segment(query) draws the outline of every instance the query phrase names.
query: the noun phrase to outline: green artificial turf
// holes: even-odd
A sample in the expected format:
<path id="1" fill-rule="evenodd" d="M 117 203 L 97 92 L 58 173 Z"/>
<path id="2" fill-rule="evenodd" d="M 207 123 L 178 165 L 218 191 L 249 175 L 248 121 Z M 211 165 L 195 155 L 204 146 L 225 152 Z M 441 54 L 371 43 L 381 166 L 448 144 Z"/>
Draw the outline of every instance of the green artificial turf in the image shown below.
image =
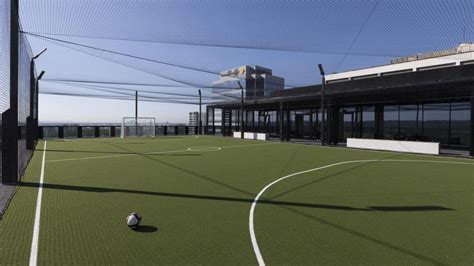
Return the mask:
<path id="1" fill-rule="evenodd" d="M 268 184 L 282 176 L 317 167 L 344 161 L 373 159 L 418 160 L 414 162 L 363 162 L 340 165 L 291 177 L 272 186 L 263 196 L 255 211 L 255 234 L 265 262 L 270 264 L 474 264 L 474 234 L 474 160 L 379 152 L 211 137 L 163 137 L 154 139 L 87 139 L 68 141 L 48 141 L 47 146 L 38 256 L 40 265 L 62 264 L 218 264 L 253 265 L 257 263 L 248 228 L 250 206 L 257 193 Z M 43 143 L 41 141 L 19 188 L 0 224 L 0 264 L 27 264 L 30 252 Z M 143 215 L 141 231 L 127 229 L 125 217 L 135 210 Z M 464 162 L 473 164 L 447 164 L 424 162 L 419 160 Z M 187 151 L 191 147 L 209 150 Z"/>

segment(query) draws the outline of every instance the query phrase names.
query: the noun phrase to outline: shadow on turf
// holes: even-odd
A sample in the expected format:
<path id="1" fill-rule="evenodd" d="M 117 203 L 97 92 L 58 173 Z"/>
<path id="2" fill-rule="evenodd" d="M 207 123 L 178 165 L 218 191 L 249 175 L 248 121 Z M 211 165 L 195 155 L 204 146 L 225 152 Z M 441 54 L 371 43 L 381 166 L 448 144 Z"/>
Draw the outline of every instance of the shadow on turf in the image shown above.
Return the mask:
<path id="1" fill-rule="evenodd" d="M 357 169 L 362 168 L 369 165 L 377 163 L 377 161 L 372 161 L 374 162 L 369 162 L 358 164 L 347 169 L 345 169 L 341 170 L 311 181 L 301 185 L 284 191 L 271 197 L 270 199 L 274 199 L 282 196 L 295 191 L 309 186 L 323 181 L 351 171 Z M 383 160 L 392 159 L 396 157 L 401 156 L 401 154 L 394 154 L 396 155 L 391 155 L 380 160 Z"/>
<path id="2" fill-rule="evenodd" d="M 160 152 L 154 153 L 148 153 L 126 152 L 121 152 L 115 151 L 117 152 L 107 151 L 98 151 L 78 150 L 63 150 L 47 149 L 48 152 L 55 152 L 76 153 L 90 153 L 105 154 L 136 155 L 159 156 L 202 156 L 202 154 L 196 153 L 158 153 Z M 45 151 L 42 149 L 35 149 L 38 151 Z"/>
<path id="3" fill-rule="evenodd" d="M 386 248 L 394 250 L 418 259 L 433 265 L 444 265 L 434 259 L 424 255 L 408 249 L 404 247 L 400 247 L 396 245 L 391 243 L 384 239 L 379 239 L 375 237 L 370 234 L 366 234 L 362 232 L 337 224 L 335 222 L 318 217 L 295 209 L 283 206 L 281 207 L 295 214 L 297 214 L 314 221 L 344 232 L 349 234 L 382 246 Z"/>
<path id="4" fill-rule="evenodd" d="M 158 228 L 154 226 L 146 225 L 141 225 L 137 228 L 133 230 L 136 232 L 145 233 L 153 233 L 159 230 L 158 229 Z"/>
<path id="5" fill-rule="evenodd" d="M 225 183 L 212 178 L 187 169 L 177 165 L 167 162 L 160 160 L 156 157 L 152 156 L 149 156 L 149 154 L 141 154 L 142 157 L 147 159 L 175 169 L 191 175 L 198 178 L 205 180 L 212 183 L 232 190 L 244 194 L 253 196 L 253 193 L 248 192 L 239 188 Z M 108 143 L 110 146 L 124 150 L 126 152 L 134 152 L 130 150 L 115 144 L 109 143 Z"/>
<path id="6" fill-rule="evenodd" d="M 187 194 L 163 192 L 156 192 L 125 189 L 103 188 L 98 187 L 76 186 L 43 183 L 43 189 L 52 189 L 87 192 L 104 193 L 111 193 L 115 192 L 156 196 L 193 199 L 208 200 L 249 203 L 250 205 L 254 200 L 250 198 L 242 198 L 228 197 L 205 195 Z M 371 206 L 367 208 L 359 208 L 347 206 L 295 202 L 268 200 L 263 199 L 258 201 L 260 204 L 281 205 L 288 206 L 312 208 L 348 211 L 376 211 L 391 212 L 414 211 L 451 211 L 452 209 L 439 206 Z M 20 186 L 29 187 L 39 187 L 39 183 L 27 182 L 21 182 Z"/>

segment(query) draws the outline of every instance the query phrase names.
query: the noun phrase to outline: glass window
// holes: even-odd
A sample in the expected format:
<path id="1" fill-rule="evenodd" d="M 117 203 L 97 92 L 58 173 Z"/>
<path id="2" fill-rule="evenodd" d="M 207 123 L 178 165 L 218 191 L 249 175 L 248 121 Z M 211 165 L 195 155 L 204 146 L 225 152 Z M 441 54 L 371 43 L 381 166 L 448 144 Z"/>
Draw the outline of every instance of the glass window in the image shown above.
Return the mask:
<path id="1" fill-rule="evenodd" d="M 222 124 L 222 109 L 218 108 L 215 108 L 214 111 L 215 112 L 214 115 L 214 125 L 217 126 L 221 126 Z"/>
<path id="2" fill-rule="evenodd" d="M 164 135 L 164 133 L 165 127 L 161 126 L 157 126 L 155 130 L 156 130 L 155 133 L 156 135 L 161 136 L 159 135 Z"/>
<path id="3" fill-rule="evenodd" d="M 409 140 L 413 141 L 418 139 L 418 131 L 420 127 L 419 122 L 421 118 L 421 111 L 417 105 L 401 105 L 399 110 L 401 111 L 399 115 L 400 119 L 400 123 L 399 134 L 398 139 L 405 140 Z"/>
<path id="4" fill-rule="evenodd" d="M 363 115 L 362 119 L 363 123 L 362 128 L 362 137 L 365 138 L 371 138 L 369 139 L 375 138 L 375 107 L 373 106 L 364 106 L 363 109 Z"/>
<path id="5" fill-rule="evenodd" d="M 58 127 L 45 126 L 44 128 L 43 126 L 43 138 L 47 139 L 48 138 L 58 138 Z"/>
<path id="6" fill-rule="evenodd" d="M 95 137 L 95 128 L 92 126 L 85 126 L 87 127 L 82 127 L 82 135 L 84 138 L 89 137 Z"/>
<path id="7" fill-rule="evenodd" d="M 447 145 L 449 136 L 449 103 L 443 103 L 439 104 L 424 104 L 423 109 L 423 125 L 422 132 L 423 140 L 433 142 L 439 142 L 442 144 Z"/>
<path id="8" fill-rule="evenodd" d="M 348 138 L 352 138 L 356 137 L 356 129 L 357 111 L 355 107 L 345 107 L 341 109 L 343 116 L 343 132 L 341 141 L 345 141 Z"/>
<path id="9" fill-rule="evenodd" d="M 450 146 L 453 147 L 465 147 L 465 148 L 469 147 L 470 143 L 471 134 L 470 130 L 471 130 L 470 126 L 471 120 L 471 102 L 462 102 L 460 103 L 451 103 L 451 123 Z"/>
<path id="10" fill-rule="evenodd" d="M 100 127 L 99 130 L 99 136 L 102 137 L 110 137 L 110 127 Z"/>
<path id="11" fill-rule="evenodd" d="M 398 104 L 393 106 L 384 106 L 384 122 L 383 126 L 384 130 L 384 138 L 387 139 L 396 139 L 398 136 L 399 111 L 399 109 Z"/>
<path id="12" fill-rule="evenodd" d="M 121 135 L 121 127 L 119 126 L 115 126 L 115 135 L 116 137 L 120 137 Z"/>
<path id="13" fill-rule="evenodd" d="M 64 139 L 65 138 L 77 138 L 78 134 L 78 130 L 77 126 L 67 126 L 63 128 Z"/>
<path id="14" fill-rule="evenodd" d="M 167 135 L 175 135 L 175 126 L 168 126 L 166 127 L 167 133 Z"/>

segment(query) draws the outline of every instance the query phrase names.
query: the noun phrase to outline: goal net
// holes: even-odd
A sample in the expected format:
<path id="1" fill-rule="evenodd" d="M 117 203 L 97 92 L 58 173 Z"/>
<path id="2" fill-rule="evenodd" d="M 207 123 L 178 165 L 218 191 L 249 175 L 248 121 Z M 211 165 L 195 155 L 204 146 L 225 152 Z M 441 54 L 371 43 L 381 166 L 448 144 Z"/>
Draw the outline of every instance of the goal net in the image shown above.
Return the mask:
<path id="1" fill-rule="evenodd" d="M 151 117 L 137 117 L 139 118 L 131 117 L 123 117 L 121 127 L 121 138 L 130 137 L 155 137 L 155 118 Z"/>

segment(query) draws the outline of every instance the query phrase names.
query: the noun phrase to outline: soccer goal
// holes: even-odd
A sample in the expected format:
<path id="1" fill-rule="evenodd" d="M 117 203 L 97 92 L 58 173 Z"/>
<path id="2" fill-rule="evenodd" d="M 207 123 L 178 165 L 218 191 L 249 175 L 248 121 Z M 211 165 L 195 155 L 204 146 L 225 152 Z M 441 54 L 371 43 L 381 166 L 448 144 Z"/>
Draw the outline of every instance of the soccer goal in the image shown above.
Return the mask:
<path id="1" fill-rule="evenodd" d="M 155 137 L 155 118 L 151 117 L 123 117 L 121 127 L 121 138 L 130 137 Z"/>

